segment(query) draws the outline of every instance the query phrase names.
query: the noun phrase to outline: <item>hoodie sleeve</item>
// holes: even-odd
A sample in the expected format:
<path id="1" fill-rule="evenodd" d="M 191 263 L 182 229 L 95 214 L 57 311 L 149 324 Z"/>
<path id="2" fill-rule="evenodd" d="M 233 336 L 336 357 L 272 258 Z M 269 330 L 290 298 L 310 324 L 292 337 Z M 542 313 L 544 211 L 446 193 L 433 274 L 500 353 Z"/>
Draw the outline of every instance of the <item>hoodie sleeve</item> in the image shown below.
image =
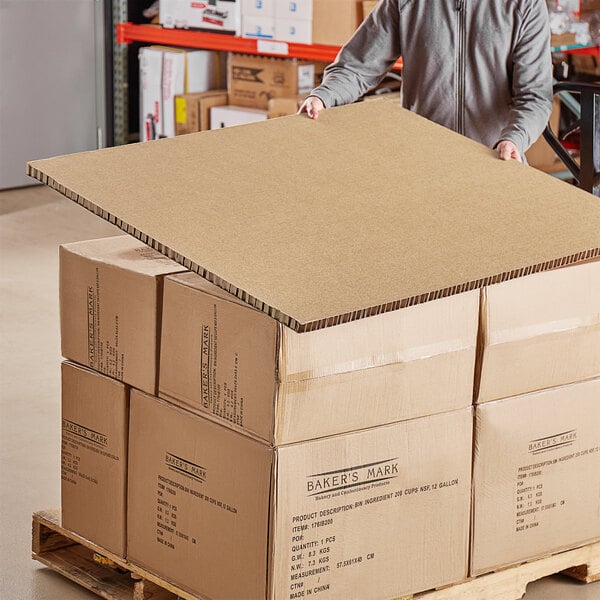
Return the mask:
<path id="1" fill-rule="evenodd" d="M 507 140 L 513 141 L 522 155 L 539 137 L 547 124 L 552 108 L 552 63 L 550 47 L 550 34 L 549 21 L 546 3 L 544 0 L 531 0 L 525 10 L 512 55 L 512 101 L 508 122 L 502 131 L 498 141 Z"/>
<path id="2" fill-rule="evenodd" d="M 335 61 L 325 69 L 323 83 L 312 91 L 310 95 L 319 97 L 327 108 L 354 102 L 379 82 L 394 64 L 401 54 L 399 27 L 399 0 L 380 0 L 376 6 L 340 51 Z"/>

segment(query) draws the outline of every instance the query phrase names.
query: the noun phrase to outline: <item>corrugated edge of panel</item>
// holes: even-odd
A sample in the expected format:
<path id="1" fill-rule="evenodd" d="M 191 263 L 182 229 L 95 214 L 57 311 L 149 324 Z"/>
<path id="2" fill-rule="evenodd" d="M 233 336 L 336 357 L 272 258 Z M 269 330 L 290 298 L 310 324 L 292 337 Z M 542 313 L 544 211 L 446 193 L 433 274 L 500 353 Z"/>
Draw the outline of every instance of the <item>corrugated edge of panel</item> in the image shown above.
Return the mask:
<path id="1" fill-rule="evenodd" d="M 244 302 L 268 315 L 299 333 L 312 331 L 384 313 L 450 296 L 532 274 L 575 264 L 600 257 L 600 246 L 559 258 L 520 268 L 418 295 L 400 299 L 384 304 L 373 306 L 318 320 L 302 323 L 278 309 L 265 303 L 206 269 L 141 231 L 111 214 L 83 197 L 68 189 L 29 164 L 27 170 L 27 174 L 41 182 L 100 217 L 171 259 L 237 297 Z"/>

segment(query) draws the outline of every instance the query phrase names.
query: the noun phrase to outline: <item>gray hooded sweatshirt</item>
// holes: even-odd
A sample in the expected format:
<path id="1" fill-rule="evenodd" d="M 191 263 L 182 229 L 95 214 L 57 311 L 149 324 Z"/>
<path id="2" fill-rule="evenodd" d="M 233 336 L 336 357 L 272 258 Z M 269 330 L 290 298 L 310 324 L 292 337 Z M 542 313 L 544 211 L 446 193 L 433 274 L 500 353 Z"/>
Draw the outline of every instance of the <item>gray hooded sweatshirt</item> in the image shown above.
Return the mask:
<path id="1" fill-rule="evenodd" d="M 378 4 L 339 53 L 335 62 L 326 68 L 322 84 L 310 93 L 320 98 L 327 108 L 353 102 L 378 83 L 391 68 L 399 56 L 403 56 L 403 106 L 429 119 L 493 148 L 502 140 L 512 140 L 522 155 L 544 130 L 552 108 L 552 70 L 548 14 L 545 0 L 379 0 Z"/>

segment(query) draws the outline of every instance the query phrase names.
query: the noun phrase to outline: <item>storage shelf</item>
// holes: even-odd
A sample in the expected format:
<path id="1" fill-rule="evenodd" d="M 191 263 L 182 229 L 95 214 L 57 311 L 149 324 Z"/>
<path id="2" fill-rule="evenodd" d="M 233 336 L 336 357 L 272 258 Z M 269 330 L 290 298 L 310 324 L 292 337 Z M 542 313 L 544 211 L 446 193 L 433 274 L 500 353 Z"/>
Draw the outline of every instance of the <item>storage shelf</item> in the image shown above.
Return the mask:
<path id="1" fill-rule="evenodd" d="M 577 45 L 555 46 L 551 48 L 552 52 L 563 52 L 571 54 L 588 55 L 595 56 L 600 59 L 600 45 L 585 45 L 575 44 Z"/>
<path id="2" fill-rule="evenodd" d="M 316 45 L 310 45 L 267 40 L 259 40 L 217 33 L 209 33 L 195 30 L 175 29 L 164 28 L 156 25 L 142 25 L 126 22 L 116 24 L 116 32 L 117 42 L 121 44 L 128 44 L 134 42 L 143 42 L 166 45 L 254 54 L 330 62 L 334 60 L 339 50 L 338 46 Z M 402 61 L 400 58 L 393 68 L 402 69 Z"/>

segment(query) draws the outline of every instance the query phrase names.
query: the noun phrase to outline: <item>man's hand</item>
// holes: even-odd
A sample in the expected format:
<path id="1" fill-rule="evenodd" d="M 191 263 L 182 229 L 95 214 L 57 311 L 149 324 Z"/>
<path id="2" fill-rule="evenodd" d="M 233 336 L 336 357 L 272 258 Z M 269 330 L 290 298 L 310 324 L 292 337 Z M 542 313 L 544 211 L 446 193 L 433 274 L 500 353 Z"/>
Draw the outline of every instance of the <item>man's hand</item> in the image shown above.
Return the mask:
<path id="1" fill-rule="evenodd" d="M 325 110 L 325 107 L 321 99 L 315 96 L 309 96 L 303 103 L 298 112 L 301 113 L 306 112 L 308 116 L 312 119 L 317 119 L 320 111 Z"/>
<path id="2" fill-rule="evenodd" d="M 518 162 L 522 163 L 522 159 L 520 154 L 515 144 L 511 141 L 507 140 L 503 140 L 497 145 L 497 149 L 499 156 L 502 160 L 509 160 L 513 159 Z"/>

